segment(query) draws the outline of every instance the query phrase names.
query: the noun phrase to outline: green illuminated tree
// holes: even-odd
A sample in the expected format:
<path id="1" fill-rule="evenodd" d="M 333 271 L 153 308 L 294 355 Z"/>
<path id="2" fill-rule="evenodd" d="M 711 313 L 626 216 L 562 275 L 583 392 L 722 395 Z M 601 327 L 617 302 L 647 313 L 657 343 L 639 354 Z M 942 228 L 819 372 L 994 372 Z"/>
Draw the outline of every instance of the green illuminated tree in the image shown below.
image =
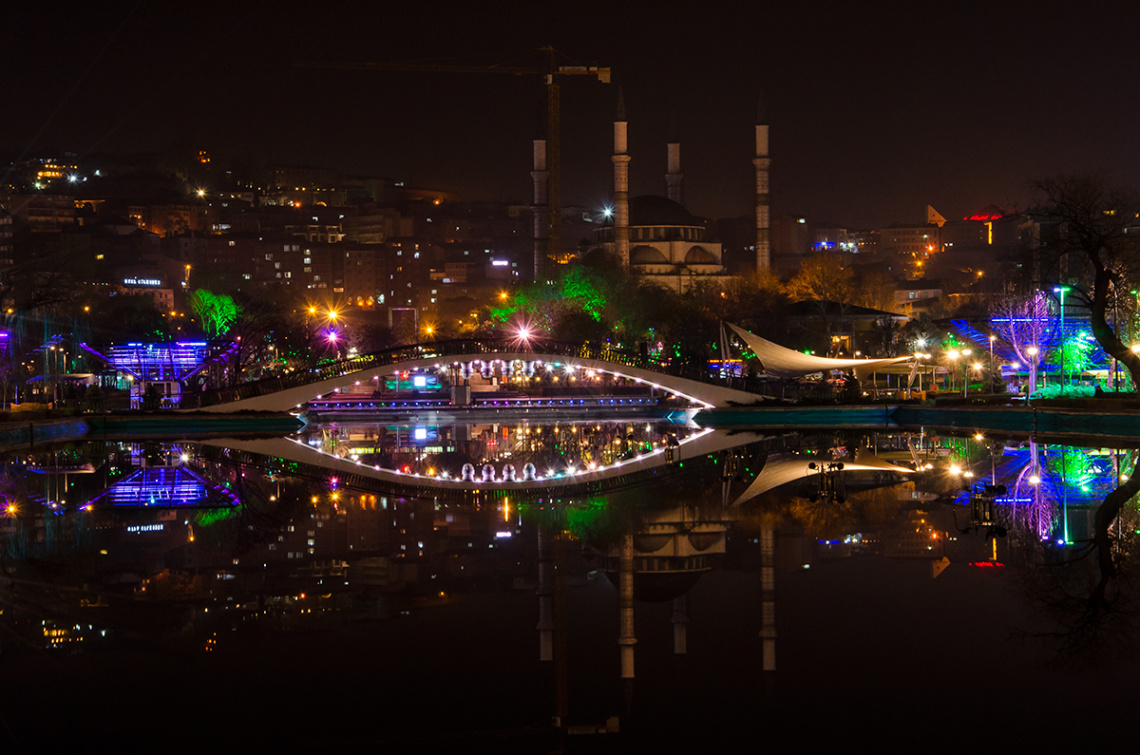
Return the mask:
<path id="1" fill-rule="evenodd" d="M 217 338 L 226 334 L 241 313 L 241 308 L 236 304 L 231 296 L 215 294 L 205 289 L 197 289 L 189 297 L 190 306 L 197 316 L 204 332 L 211 338 Z"/>

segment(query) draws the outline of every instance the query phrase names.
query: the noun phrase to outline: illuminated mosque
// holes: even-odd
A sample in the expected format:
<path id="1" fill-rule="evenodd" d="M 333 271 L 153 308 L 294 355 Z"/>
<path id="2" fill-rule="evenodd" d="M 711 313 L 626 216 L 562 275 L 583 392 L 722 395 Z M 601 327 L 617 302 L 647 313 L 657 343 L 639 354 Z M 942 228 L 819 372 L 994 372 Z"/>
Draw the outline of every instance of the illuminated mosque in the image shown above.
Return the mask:
<path id="1" fill-rule="evenodd" d="M 704 283 L 722 288 L 731 278 L 723 264 L 722 245 L 708 239 L 706 225 L 683 206 L 683 179 L 680 142 L 670 141 L 667 146 L 666 196 L 629 196 L 629 176 L 628 125 L 623 101 L 620 92 L 614 126 L 614 194 L 612 211 L 607 212 L 610 221 L 596 232 L 596 244 L 589 252 L 602 250 L 615 256 L 634 273 L 665 288 L 681 293 Z M 768 128 L 760 114 L 756 126 L 756 154 L 753 160 L 756 176 L 756 270 L 770 270 L 770 222 Z M 544 151 L 540 170 L 539 147 L 536 142 L 535 197 L 545 197 L 545 188 L 539 185 L 546 175 Z"/>

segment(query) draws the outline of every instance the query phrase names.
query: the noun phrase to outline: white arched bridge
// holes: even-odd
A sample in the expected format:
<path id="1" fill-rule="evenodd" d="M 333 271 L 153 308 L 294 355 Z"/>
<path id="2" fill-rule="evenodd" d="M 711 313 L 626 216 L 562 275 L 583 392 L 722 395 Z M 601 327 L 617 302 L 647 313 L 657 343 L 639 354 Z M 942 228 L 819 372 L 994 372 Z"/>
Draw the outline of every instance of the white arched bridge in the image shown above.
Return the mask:
<path id="1" fill-rule="evenodd" d="M 454 384 L 480 374 L 532 376 L 539 371 L 561 371 L 568 377 L 589 372 L 648 388 L 660 395 L 675 397 L 698 409 L 757 403 L 760 382 L 741 378 L 721 378 L 711 374 L 707 364 L 657 359 L 632 352 L 590 345 L 541 342 L 528 349 L 516 341 L 482 340 L 455 340 L 400 347 L 323 364 L 315 367 L 225 389 L 182 395 L 182 409 L 224 413 L 247 411 L 295 411 L 327 396 L 401 372 L 429 370 L 451 374 Z M 568 403 L 576 408 L 590 408 L 592 401 L 590 394 L 572 394 L 544 400 L 551 406 Z M 423 396 L 403 400 L 405 409 L 431 408 L 431 401 Z M 534 399 L 504 398 L 500 406 L 524 405 L 535 406 Z M 368 397 L 362 396 L 359 409 L 367 409 Z M 399 408 L 391 402 L 381 408 Z"/>

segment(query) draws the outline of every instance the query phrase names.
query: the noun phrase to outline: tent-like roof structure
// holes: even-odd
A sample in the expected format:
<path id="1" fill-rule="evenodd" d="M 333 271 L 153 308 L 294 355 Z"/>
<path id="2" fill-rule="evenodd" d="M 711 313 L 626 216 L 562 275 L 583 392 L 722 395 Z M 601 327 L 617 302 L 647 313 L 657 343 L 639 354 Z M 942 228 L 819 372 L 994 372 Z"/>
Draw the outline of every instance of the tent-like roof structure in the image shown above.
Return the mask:
<path id="1" fill-rule="evenodd" d="M 798 377 L 810 374 L 835 370 L 854 370 L 857 377 L 863 379 L 877 368 L 909 360 L 911 356 L 880 359 L 849 359 L 821 357 L 802 353 L 776 344 L 730 323 L 725 323 L 739 335 L 760 361 L 767 373 L 780 377 Z"/>
<path id="2" fill-rule="evenodd" d="M 817 457 L 811 459 L 795 456 L 796 457 L 770 458 L 745 492 L 734 501 L 733 505 L 739 505 L 779 486 L 820 473 L 819 469 L 809 469 L 809 461 L 826 464 L 828 460 Z M 914 474 L 915 470 L 890 463 L 860 449 L 851 460 L 844 460 L 844 471 L 849 472 L 889 471 L 898 474 Z"/>

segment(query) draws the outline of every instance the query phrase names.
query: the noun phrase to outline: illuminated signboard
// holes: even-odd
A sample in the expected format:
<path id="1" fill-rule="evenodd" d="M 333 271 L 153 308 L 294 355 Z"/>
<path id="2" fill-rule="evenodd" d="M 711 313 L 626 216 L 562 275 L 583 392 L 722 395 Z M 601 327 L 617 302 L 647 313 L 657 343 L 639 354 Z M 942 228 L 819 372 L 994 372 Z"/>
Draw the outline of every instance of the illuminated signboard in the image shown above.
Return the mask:
<path id="1" fill-rule="evenodd" d="M 123 285 L 161 287 L 162 283 L 161 279 L 141 278 L 128 277 L 123 279 Z"/>

